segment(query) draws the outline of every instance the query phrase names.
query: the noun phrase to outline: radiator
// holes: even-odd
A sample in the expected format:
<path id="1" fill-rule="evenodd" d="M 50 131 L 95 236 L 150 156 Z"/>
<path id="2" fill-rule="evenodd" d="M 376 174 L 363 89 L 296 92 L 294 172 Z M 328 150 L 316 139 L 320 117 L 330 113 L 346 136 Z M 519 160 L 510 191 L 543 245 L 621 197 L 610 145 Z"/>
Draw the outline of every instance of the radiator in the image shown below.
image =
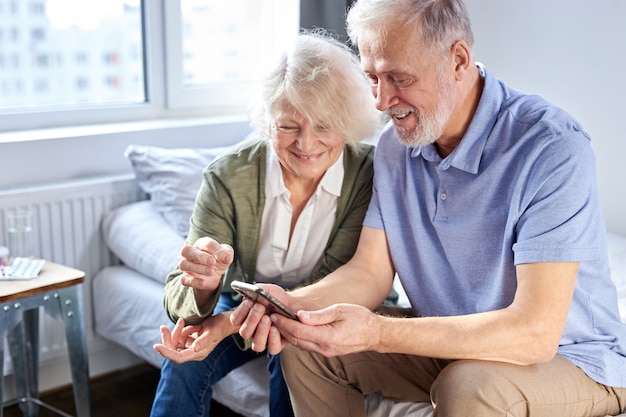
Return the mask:
<path id="1" fill-rule="evenodd" d="M 90 278 L 102 268 L 119 262 L 108 250 L 103 241 L 100 225 L 103 215 L 114 208 L 146 197 L 138 187 L 132 175 L 106 177 L 49 185 L 0 191 L 0 244 L 6 245 L 7 233 L 6 214 L 19 208 L 29 208 L 33 214 L 32 219 L 35 248 L 35 255 L 51 261 L 79 269 L 85 272 L 86 278 L 83 287 L 84 294 L 85 316 L 88 344 L 94 337 L 92 322 Z M 46 316 L 42 312 L 40 318 L 40 362 L 66 360 L 67 356 L 63 323 Z M 5 355 L 5 374 L 11 373 L 9 355 Z"/>

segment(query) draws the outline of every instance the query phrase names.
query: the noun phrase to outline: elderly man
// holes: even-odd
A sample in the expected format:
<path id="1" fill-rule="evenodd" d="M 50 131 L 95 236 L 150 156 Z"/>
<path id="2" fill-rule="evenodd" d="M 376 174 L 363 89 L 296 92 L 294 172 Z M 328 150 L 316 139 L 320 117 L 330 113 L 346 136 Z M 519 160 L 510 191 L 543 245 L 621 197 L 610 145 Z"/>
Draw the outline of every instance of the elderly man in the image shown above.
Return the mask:
<path id="1" fill-rule="evenodd" d="M 570 115 L 539 97 L 512 90 L 472 58 L 473 37 L 467 10 L 462 0 L 358 0 L 348 13 L 348 35 L 359 48 L 362 68 L 369 78 L 378 109 L 387 112 L 391 122 L 381 135 L 376 153 L 373 194 L 356 253 L 349 262 L 314 285 L 287 293 L 275 286 L 265 287 L 298 313 L 299 321 L 267 314 L 263 306 L 246 300 L 230 319 L 241 326 L 239 334 L 252 340 L 256 349 L 282 350 L 283 369 L 297 416 L 364 416 L 363 395 L 375 392 L 387 398 L 404 401 L 432 401 L 436 416 L 601 416 L 620 413 L 626 406 L 626 328 L 619 320 L 615 288 L 610 278 L 604 228 L 596 187 L 594 159 L 588 136 Z M 371 313 L 388 293 L 397 272 L 411 302 L 411 318 Z"/>

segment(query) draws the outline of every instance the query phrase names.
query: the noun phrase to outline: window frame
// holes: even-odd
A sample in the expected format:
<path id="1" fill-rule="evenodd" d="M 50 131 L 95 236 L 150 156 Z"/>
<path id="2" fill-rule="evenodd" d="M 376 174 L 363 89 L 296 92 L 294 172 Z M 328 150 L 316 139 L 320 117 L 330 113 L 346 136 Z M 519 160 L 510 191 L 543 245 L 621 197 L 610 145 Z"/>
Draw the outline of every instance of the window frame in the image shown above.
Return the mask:
<path id="1" fill-rule="evenodd" d="M 200 86 L 192 88 L 184 87 L 183 66 L 183 33 L 180 0 L 164 2 L 165 48 L 167 52 L 167 58 L 165 62 L 165 70 L 168 75 L 166 87 L 168 108 L 173 110 L 178 109 L 187 109 L 191 108 L 221 106 L 225 109 L 237 109 L 242 110 L 242 105 L 246 100 L 246 85 L 240 83 L 221 86 Z"/>

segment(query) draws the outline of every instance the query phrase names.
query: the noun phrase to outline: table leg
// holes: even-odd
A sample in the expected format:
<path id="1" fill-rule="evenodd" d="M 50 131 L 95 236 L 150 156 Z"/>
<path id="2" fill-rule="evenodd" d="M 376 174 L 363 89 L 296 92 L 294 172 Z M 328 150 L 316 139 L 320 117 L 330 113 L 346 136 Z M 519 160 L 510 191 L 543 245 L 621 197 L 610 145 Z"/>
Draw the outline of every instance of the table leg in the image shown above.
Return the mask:
<path id="1" fill-rule="evenodd" d="M 4 398 L 3 394 L 4 372 L 4 342 L 7 331 L 9 319 L 5 319 L 5 314 L 2 312 L 0 312 L 0 379 L 0 417 L 3 417 L 3 409 L 4 407 L 2 402 Z"/>
<path id="2" fill-rule="evenodd" d="M 13 366 L 18 398 L 39 400 L 38 387 L 39 342 L 39 311 L 38 307 L 22 311 L 22 321 L 10 331 L 7 336 L 8 343 Z M 25 401 L 20 403 L 20 407 L 25 417 L 37 417 L 39 412 L 39 406 L 37 401 Z"/>
<path id="3" fill-rule="evenodd" d="M 2 402 L 4 398 L 3 386 L 4 380 L 4 357 L 5 347 L 4 341 L 12 329 L 21 321 L 22 315 L 22 311 L 19 304 L 7 302 L 0 304 L 0 379 L 0 404 L 0 417 L 2 417 L 4 404 Z"/>
<path id="4" fill-rule="evenodd" d="M 77 413 L 77 417 L 91 417 L 91 395 L 89 369 L 86 336 L 83 310 L 82 295 L 82 285 L 77 285 L 58 290 L 61 316 L 65 326 L 66 338 L 71 369 L 75 403 Z"/>

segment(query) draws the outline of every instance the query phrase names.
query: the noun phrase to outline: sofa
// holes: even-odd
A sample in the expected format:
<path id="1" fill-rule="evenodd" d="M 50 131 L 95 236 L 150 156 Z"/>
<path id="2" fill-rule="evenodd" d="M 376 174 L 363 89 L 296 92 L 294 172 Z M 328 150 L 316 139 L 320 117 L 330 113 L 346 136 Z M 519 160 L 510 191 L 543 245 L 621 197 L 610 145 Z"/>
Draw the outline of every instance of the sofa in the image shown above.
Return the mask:
<path id="1" fill-rule="evenodd" d="M 118 264 L 104 268 L 93 279 L 92 288 L 95 330 L 101 336 L 126 348 L 155 367 L 161 367 L 162 357 L 151 348 L 160 341 L 159 325 L 166 324 L 172 326 L 163 308 L 163 288 L 166 276 L 177 263 L 178 254 L 185 238 L 196 192 L 200 185 L 202 169 L 226 148 L 188 149 L 168 149 L 134 145 L 128 147 L 125 154 L 133 169 L 137 183 L 149 198 L 119 207 L 106 215 L 102 223 L 102 232 L 108 247 L 118 260 Z M 242 415 L 252 417 L 267 416 L 268 378 L 265 358 L 259 358 L 232 372 L 214 387 L 214 399 Z M 426 417 L 432 415 L 432 406 L 427 403 L 396 403 L 369 395 L 366 401 L 368 415 L 373 417 L 394 416 Z M 621 317 L 626 323 L 626 238 L 609 232 L 610 257 L 613 277 L 619 292 Z M 404 292 L 396 279 L 394 286 L 400 297 L 400 304 L 409 305 Z"/>

